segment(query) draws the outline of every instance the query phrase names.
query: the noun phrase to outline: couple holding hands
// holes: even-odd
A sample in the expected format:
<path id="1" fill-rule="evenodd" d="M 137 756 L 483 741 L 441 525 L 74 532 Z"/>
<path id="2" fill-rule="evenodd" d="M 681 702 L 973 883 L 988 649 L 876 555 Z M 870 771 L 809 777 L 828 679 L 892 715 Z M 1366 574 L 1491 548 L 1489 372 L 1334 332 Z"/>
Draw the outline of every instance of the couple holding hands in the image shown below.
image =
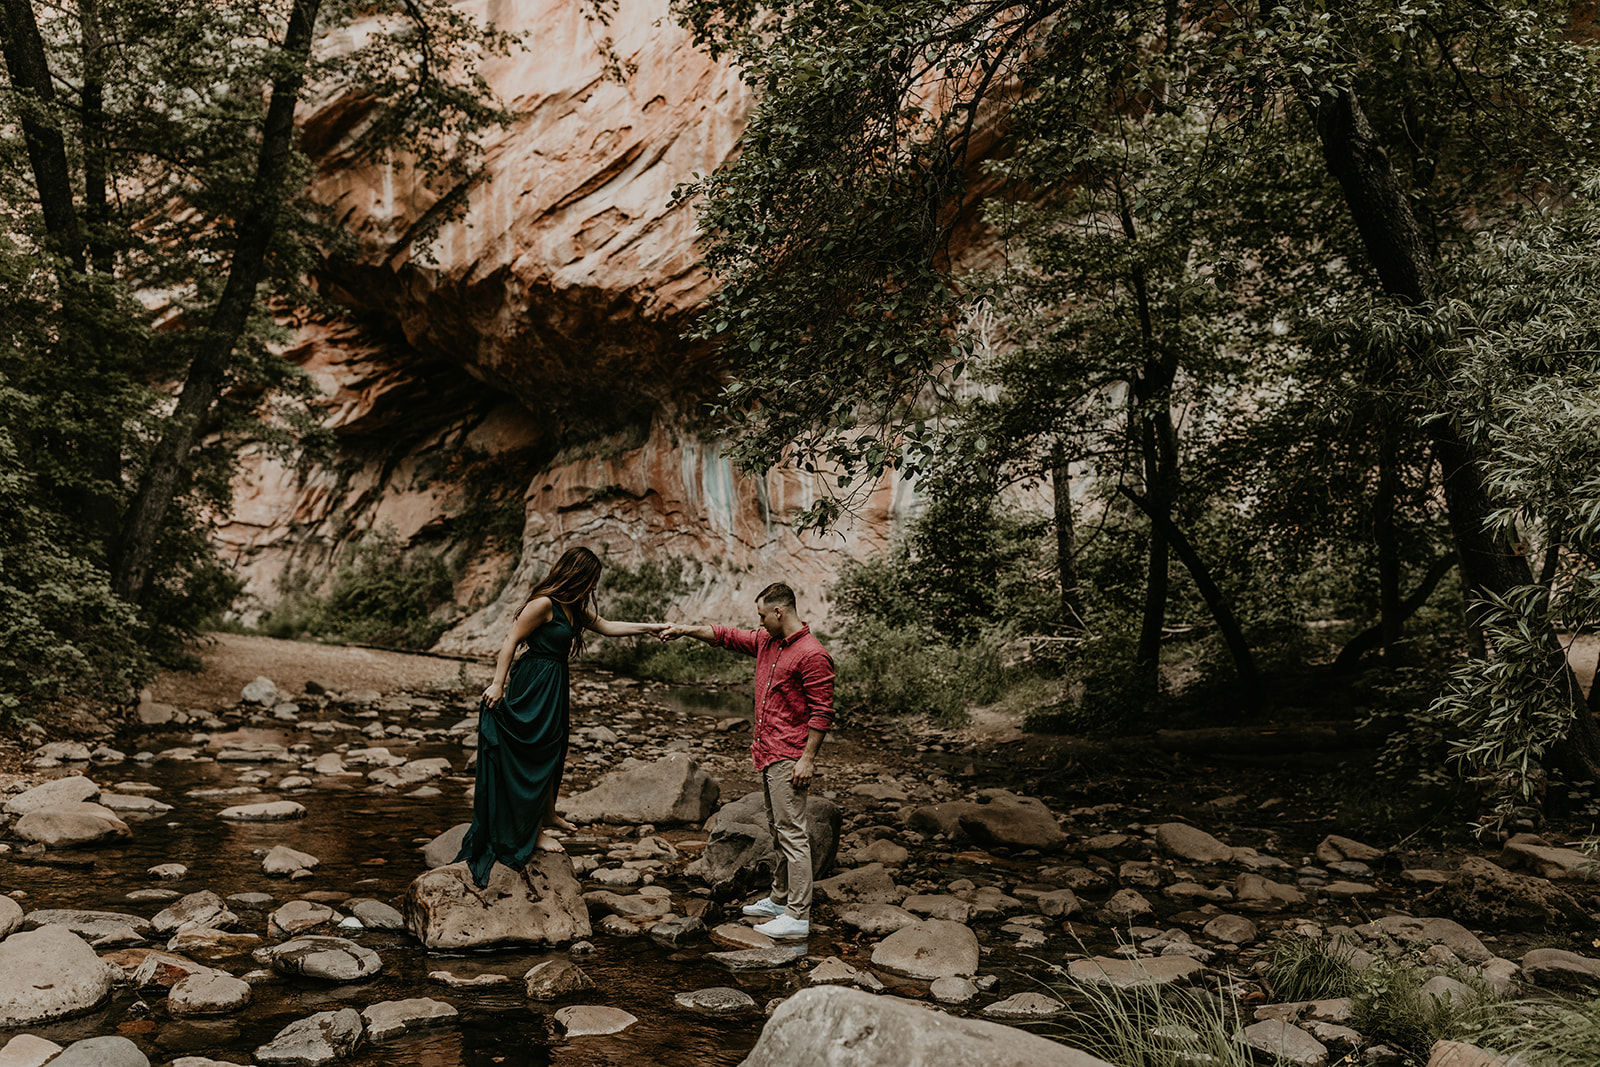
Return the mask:
<path id="1" fill-rule="evenodd" d="M 599 616 L 593 600 L 603 566 L 591 549 L 569 549 L 534 587 L 499 652 L 492 681 L 484 691 L 480 710 L 473 820 L 456 861 L 466 860 L 476 885 L 486 887 L 494 861 L 520 871 L 537 851 L 561 852 L 563 847 L 547 828 L 573 829 L 555 810 L 569 733 L 569 660 L 582 643 L 581 630 L 612 637 L 654 634 L 666 642 L 685 636 L 756 658 L 752 756 L 761 781 L 778 856 L 768 897 L 743 908 L 744 914 L 768 920 L 755 929 L 778 939 L 808 936 L 813 874 L 806 811 L 807 796 L 821 742 L 833 722 L 834 671 L 831 656 L 799 617 L 793 589 L 781 582 L 766 586 L 754 601 L 760 627 L 747 630 L 729 626 L 609 621 Z"/>

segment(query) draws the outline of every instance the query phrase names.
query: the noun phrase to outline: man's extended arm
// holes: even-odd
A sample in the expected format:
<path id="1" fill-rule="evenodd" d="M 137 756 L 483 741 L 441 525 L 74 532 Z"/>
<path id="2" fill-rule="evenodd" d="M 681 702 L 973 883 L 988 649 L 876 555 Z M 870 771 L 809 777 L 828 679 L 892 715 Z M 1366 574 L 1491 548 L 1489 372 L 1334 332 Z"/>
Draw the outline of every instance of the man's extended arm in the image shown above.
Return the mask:
<path id="1" fill-rule="evenodd" d="M 715 639 L 714 627 L 710 625 L 671 624 L 658 635 L 664 641 L 670 641 L 682 636 L 688 636 L 709 644 L 714 643 Z"/>

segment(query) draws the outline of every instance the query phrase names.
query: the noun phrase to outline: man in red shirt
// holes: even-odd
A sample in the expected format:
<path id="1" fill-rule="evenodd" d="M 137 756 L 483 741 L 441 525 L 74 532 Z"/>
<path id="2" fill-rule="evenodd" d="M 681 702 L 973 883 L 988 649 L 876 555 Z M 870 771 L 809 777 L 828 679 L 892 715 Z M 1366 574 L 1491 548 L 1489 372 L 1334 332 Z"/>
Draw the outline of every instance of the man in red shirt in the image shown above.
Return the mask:
<path id="1" fill-rule="evenodd" d="M 806 810 L 808 789 L 815 772 L 816 754 L 833 721 L 834 668 L 831 656 L 797 614 L 795 592 L 786 584 L 773 582 L 755 599 L 761 628 L 748 631 L 725 626 L 674 625 L 659 635 L 666 641 L 683 635 L 756 658 L 753 760 L 762 780 L 769 820 L 779 855 L 768 897 L 742 909 L 745 915 L 769 919 L 754 929 L 777 939 L 808 937 L 813 873 Z"/>

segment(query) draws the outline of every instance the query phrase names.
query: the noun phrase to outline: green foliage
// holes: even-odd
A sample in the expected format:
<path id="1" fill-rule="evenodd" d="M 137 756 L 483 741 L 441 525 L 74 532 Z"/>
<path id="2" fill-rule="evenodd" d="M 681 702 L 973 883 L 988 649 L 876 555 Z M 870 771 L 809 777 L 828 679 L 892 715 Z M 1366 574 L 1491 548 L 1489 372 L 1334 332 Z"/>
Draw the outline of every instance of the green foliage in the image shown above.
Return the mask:
<path id="1" fill-rule="evenodd" d="M 1374 1042 L 1388 1044 L 1425 1063 L 1435 1041 L 1468 1039 L 1489 1020 L 1500 1014 L 1481 982 L 1465 982 L 1473 992 L 1464 998 L 1425 996 L 1421 991 L 1427 975 L 1404 960 L 1378 959 L 1359 974 L 1357 987 L 1352 996 L 1350 1025 Z"/>
<path id="2" fill-rule="evenodd" d="M 306 587 L 305 578 L 291 580 L 279 605 L 261 620 L 260 629 L 272 636 L 291 638 L 308 636 L 334 641 L 378 644 L 401 649 L 427 650 L 455 620 L 452 569 L 442 556 L 426 552 L 407 554 L 393 531 L 378 531 L 365 536 L 335 572 L 326 593 L 320 595 Z"/>
<path id="3" fill-rule="evenodd" d="M 1224 997 L 1205 989 L 1185 989 L 1144 986 L 1124 988 L 1069 981 L 1059 968 L 1052 968 L 1065 980 L 1051 983 L 1068 1006 L 1068 1011 L 1049 1022 L 1049 1033 L 1068 1045 L 1113 1064 L 1147 1067 L 1184 1067 L 1199 1063 L 1225 1067 L 1253 1067 L 1251 1050 L 1234 1038 L 1241 1022 Z"/>
<path id="4" fill-rule="evenodd" d="M 510 40 L 446 0 L 381 0 L 377 3 L 108 0 L 69 7 L 24 3 L 38 28 L 7 43 L 39 49 L 52 92 L 9 88 L 0 98 L 0 419 L 11 434 L 2 464 L 16 505 L 4 518 L 6 602 L 19 631 L 0 702 L 26 691 L 82 696 L 124 691 L 158 662 L 182 663 L 195 626 L 227 605 L 238 588 L 209 543 L 210 517 L 228 512 L 235 448 L 246 439 L 280 450 L 316 435 L 302 402 L 313 387 L 279 349 L 302 313 L 325 308 L 310 282 L 323 257 L 348 254 L 351 238 L 311 196 L 313 153 L 388 163 L 396 159 L 444 198 L 413 235 L 424 259 L 428 235 L 455 210 L 475 168 L 481 129 L 503 119 L 477 70 L 479 60 L 506 50 Z M 305 74 L 302 98 L 353 103 L 313 117 L 283 144 L 271 142 L 270 104 Z M 40 164 L 24 143 L 27 123 L 46 129 L 63 148 L 60 172 Z M 319 12 L 305 56 L 287 45 L 292 13 Z M 137 581 L 122 567 L 136 546 L 145 562 Z M 152 500 L 161 518 L 137 521 L 139 502 Z M 174 413 L 174 397 L 201 398 L 187 414 Z M 40 210 L 45 202 L 67 205 L 66 220 Z"/>
<path id="5" fill-rule="evenodd" d="M 1335 998 L 1351 996 L 1358 989 L 1358 973 L 1349 961 L 1348 953 L 1320 938 L 1297 935 L 1290 935 L 1276 942 L 1271 953 L 1265 978 L 1277 1002 L 1292 1002 Z"/>
<path id="6" fill-rule="evenodd" d="M 1471 1030 L 1472 1043 L 1508 1056 L 1510 1062 L 1540 1067 L 1581 1067 L 1600 1062 L 1600 999 L 1529 1001 L 1516 1004 L 1514 1010 Z"/>
<path id="7" fill-rule="evenodd" d="M 1002 640 L 997 634 L 980 636 L 960 646 L 945 643 L 927 629 L 914 626 L 893 626 L 874 618 L 855 622 L 845 636 L 837 667 L 838 681 L 837 703 L 895 714 L 924 714 L 947 726 L 965 723 L 969 707 L 991 703 L 1001 695 L 1004 673 L 1001 668 Z"/>

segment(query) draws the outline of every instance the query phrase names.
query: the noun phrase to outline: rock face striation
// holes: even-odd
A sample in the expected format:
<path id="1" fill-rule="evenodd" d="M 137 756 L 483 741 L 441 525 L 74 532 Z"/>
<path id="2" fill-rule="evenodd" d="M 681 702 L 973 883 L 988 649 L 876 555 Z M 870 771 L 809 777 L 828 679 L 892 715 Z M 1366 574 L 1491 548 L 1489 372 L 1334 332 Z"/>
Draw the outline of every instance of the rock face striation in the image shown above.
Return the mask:
<path id="1" fill-rule="evenodd" d="M 327 463 L 296 467 L 259 448 L 245 451 L 231 508 L 216 532 L 220 552 L 239 567 L 256 614 L 281 598 L 283 578 L 325 582 L 361 531 L 387 528 L 404 546 L 465 550 L 471 561 L 455 599 L 478 608 L 442 639 L 443 651 L 491 651 L 528 584 L 570 545 L 587 543 L 617 562 L 717 563 L 691 582 L 685 613 L 744 616 L 756 590 L 782 576 L 802 590 L 812 611 L 845 555 L 882 545 L 912 500 L 896 481 L 880 485 L 843 539 L 797 536 L 788 517 L 811 502 L 820 477 L 782 469 L 760 479 L 736 474 L 718 446 L 684 427 L 718 377 L 708 352 L 681 339 L 714 284 L 697 257 L 693 210 L 670 199 L 676 185 L 713 169 L 732 154 L 753 102 L 735 73 L 694 48 L 672 21 L 665 0 L 627 0 L 607 27 L 619 59 L 637 70 L 622 84 L 610 79 L 583 4 L 565 0 L 491 5 L 472 0 L 465 6 L 538 44 L 486 64 L 485 78 L 516 119 L 485 136 L 481 173 L 457 189 L 429 188 L 402 159 L 384 166 L 358 159 L 347 131 L 363 129 L 366 103 L 339 95 L 317 100 L 297 116 L 318 169 L 314 194 L 353 228 L 361 251 L 324 269 L 323 292 L 347 313 L 302 325 L 283 353 L 316 383 L 321 420 L 340 444 Z M 444 222 L 427 248 L 415 236 L 446 199 L 465 204 L 462 217 Z"/>

